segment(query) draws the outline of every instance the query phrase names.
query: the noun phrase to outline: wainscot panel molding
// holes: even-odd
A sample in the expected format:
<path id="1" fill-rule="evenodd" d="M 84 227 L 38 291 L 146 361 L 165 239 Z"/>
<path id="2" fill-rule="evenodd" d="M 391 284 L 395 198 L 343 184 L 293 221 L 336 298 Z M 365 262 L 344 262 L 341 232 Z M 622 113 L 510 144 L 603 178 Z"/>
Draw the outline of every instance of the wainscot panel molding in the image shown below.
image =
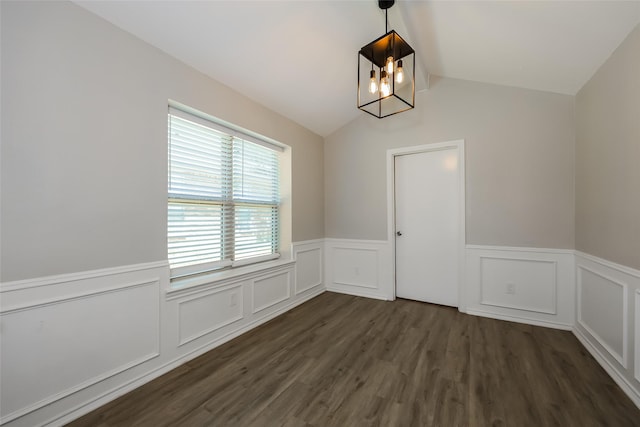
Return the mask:
<path id="1" fill-rule="evenodd" d="M 106 403 L 318 295 L 326 290 L 392 301 L 395 293 L 389 242 L 347 239 L 319 239 L 292 243 L 292 260 L 285 259 L 198 279 L 181 288 L 170 286 L 168 264 L 164 261 L 0 284 L 0 316 L 2 323 L 0 366 L 0 423 L 4 426 L 62 425 Z M 570 329 L 635 403 L 640 407 L 640 272 L 590 255 L 568 250 L 467 245 L 464 294 L 469 314 L 563 329 Z"/>
<path id="2" fill-rule="evenodd" d="M 243 291 L 242 282 L 240 282 L 182 298 L 177 300 L 178 310 L 178 345 L 181 346 L 230 324 L 240 320 L 244 317 L 243 312 Z"/>
<path id="3" fill-rule="evenodd" d="M 634 365 L 634 377 L 636 381 L 640 384 L 640 289 L 636 289 L 635 294 L 635 307 L 634 314 L 635 318 L 634 351 L 635 356 Z"/>
<path id="4" fill-rule="evenodd" d="M 291 279 L 292 271 L 288 270 L 267 276 L 262 277 L 252 280 L 251 284 L 252 296 L 252 315 L 274 306 L 288 299 L 291 295 Z"/>
<path id="5" fill-rule="evenodd" d="M 640 375 L 638 374 L 640 362 L 640 271 L 577 251 L 576 256 L 577 305 L 576 316 L 576 324 L 573 331 L 576 336 L 630 398 L 640 407 Z M 633 360 L 633 366 L 628 362 Z"/>
<path id="6" fill-rule="evenodd" d="M 107 385 L 128 381 L 131 375 L 142 375 L 149 367 L 161 363 L 161 327 L 162 305 L 160 296 L 168 279 L 168 266 L 166 262 L 149 263 L 3 283 L 0 287 L 0 316 L 2 324 L 0 366 L 0 424 L 23 425 L 36 425 L 52 422 L 60 416 L 103 393 Z"/>
<path id="7" fill-rule="evenodd" d="M 627 312 L 627 300 L 628 284 L 599 273 L 588 267 L 577 264 L 577 324 L 597 340 L 610 355 L 625 368 L 627 367 L 627 349 L 628 345 L 627 334 L 628 325 Z M 602 315 L 603 310 L 608 316 Z"/>
<path id="8" fill-rule="evenodd" d="M 575 289 L 574 268 L 574 254 L 573 250 L 466 245 L 466 287 L 467 313 L 487 317 L 555 328 L 570 330 L 574 322 Z"/>
<path id="9" fill-rule="evenodd" d="M 166 261 L 4 283 L 0 285 L 0 313 L 2 324 L 0 367 L 1 425 L 6 426 L 62 425 L 99 407 L 200 355 L 268 321 L 325 291 L 323 280 L 324 239 L 291 244 L 295 259 L 266 263 L 197 280 L 180 288 L 172 287 L 169 278 L 169 267 Z"/>
<path id="10" fill-rule="evenodd" d="M 325 252 L 326 256 L 325 267 L 326 288 L 330 291 L 371 298 L 386 300 L 394 300 L 394 287 L 393 270 L 394 266 L 390 264 L 390 244 L 386 241 L 342 239 L 327 238 L 325 242 Z"/>
<path id="11" fill-rule="evenodd" d="M 295 262 L 295 295 L 323 286 L 324 268 L 324 239 L 319 239 L 293 243 L 292 252 Z"/>
<path id="12" fill-rule="evenodd" d="M 38 409 L 159 356 L 160 347 L 159 328 L 159 278 L 137 283 L 131 283 L 109 291 L 100 291 L 2 312 L 2 400 L 3 420 L 9 421 Z"/>

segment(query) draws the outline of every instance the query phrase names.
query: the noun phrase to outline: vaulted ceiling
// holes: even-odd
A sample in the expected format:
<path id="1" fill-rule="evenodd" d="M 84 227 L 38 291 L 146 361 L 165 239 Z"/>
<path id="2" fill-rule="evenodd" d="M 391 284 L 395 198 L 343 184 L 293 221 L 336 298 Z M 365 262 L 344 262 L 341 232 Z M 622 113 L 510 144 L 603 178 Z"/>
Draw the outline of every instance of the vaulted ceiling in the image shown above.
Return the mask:
<path id="1" fill-rule="evenodd" d="M 384 14 L 374 0 L 332 1 L 289 0 L 235 1 L 75 1 L 81 6 L 239 92 L 325 137 L 363 113 L 356 108 L 357 51 L 363 46 L 384 33 Z M 426 90 L 428 74 L 574 95 L 640 21 L 640 1 L 398 1 L 389 11 L 389 24 L 416 49 L 417 91 Z"/>

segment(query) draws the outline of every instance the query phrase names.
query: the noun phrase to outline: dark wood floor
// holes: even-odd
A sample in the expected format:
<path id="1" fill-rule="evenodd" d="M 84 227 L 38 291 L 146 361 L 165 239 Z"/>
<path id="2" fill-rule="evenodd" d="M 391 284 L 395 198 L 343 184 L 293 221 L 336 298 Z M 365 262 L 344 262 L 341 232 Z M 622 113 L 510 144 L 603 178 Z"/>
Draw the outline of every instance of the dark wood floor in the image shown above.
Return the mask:
<path id="1" fill-rule="evenodd" d="M 549 329 L 465 315 L 451 308 L 403 300 L 385 302 L 327 292 L 262 326 L 180 367 L 74 422 L 73 426 L 442 426 L 640 426 L 640 412 L 570 332 Z"/>

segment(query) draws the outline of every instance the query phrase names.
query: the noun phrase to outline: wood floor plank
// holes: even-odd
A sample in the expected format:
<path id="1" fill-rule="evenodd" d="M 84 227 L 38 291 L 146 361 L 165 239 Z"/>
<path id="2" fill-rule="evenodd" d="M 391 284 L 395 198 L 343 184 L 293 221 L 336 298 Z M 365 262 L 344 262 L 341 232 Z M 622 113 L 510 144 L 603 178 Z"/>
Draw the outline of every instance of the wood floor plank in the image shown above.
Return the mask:
<path id="1" fill-rule="evenodd" d="M 249 426 L 325 427 L 336 426 L 518 426 L 640 426 L 640 412 L 571 333 L 461 314 L 454 308 L 403 300 L 386 302 L 327 292 L 271 321 L 201 356 L 71 423 L 71 427 L 96 426 Z"/>

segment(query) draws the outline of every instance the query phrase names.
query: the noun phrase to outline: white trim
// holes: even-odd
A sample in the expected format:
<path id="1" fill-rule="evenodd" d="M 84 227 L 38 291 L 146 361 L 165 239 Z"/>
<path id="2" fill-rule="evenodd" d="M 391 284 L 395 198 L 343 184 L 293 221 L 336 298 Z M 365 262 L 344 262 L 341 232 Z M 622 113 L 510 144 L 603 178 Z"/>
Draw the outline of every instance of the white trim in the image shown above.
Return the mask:
<path id="1" fill-rule="evenodd" d="M 160 356 L 159 351 L 155 351 L 136 360 L 129 362 L 110 371 L 85 381 L 82 383 L 49 396 L 41 400 L 12 413 L 6 415 L 0 419 L 0 424 L 4 424 L 30 413 L 38 410 L 50 404 L 65 398 L 71 395 L 105 380 Z"/>
<path id="2" fill-rule="evenodd" d="M 601 346 L 619 363 L 626 369 L 627 367 L 627 357 L 628 339 L 627 335 L 628 327 L 627 309 L 628 305 L 628 284 L 614 279 L 606 275 L 602 274 L 582 265 L 577 265 L 577 305 L 576 309 L 577 315 L 577 323 L 596 339 Z M 586 271 L 622 288 L 622 319 L 623 323 L 622 328 L 622 342 L 623 346 L 621 355 L 617 352 L 597 333 L 582 320 L 582 274 L 581 270 Z"/>
<path id="3" fill-rule="evenodd" d="M 629 267 L 592 255 L 577 250 L 574 251 L 575 255 L 609 268 L 616 270 L 637 278 L 640 279 L 640 271 L 633 268 Z"/>
<path id="4" fill-rule="evenodd" d="M 390 275 L 391 265 L 389 265 L 388 242 L 376 240 L 332 239 L 327 239 L 324 249 L 325 258 L 324 275 L 326 289 L 331 289 L 337 292 L 363 296 L 378 299 L 392 300 L 391 291 L 393 281 Z M 366 258 L 359 259 L 364 263 L 351 266 L 345 263 L 345 256 L 352 256 L 358 253 L 367 254 Z M 365 277 L 360 277 L 359 272 L 366 272 Z M 338 257 L 336 251 L 345 251 Z M 336 277 L 345 272 L 347 276 Z M 351 275 L 347 271 L 354 271 L 355 275 Z M 351 262 L 357 262 L 354 258 Z"/>
<path id="5" fill-rule="evenodd" d="M 544 248 L 534 247 L 499 246 L 482 245 L 474 244 L 467 244 L 466 249 L 489 251 L 498 251 L 521 252 L 528 252 L 550 254 L 559 254 L 574 255 L 575 251 L 571 249 Z"/>
<path id="6" fill-rule="evenodd" d="M 251 294 L 252 314 L 256 314 L 267 309 L 283 302 L 291 298 L 291 276 L 292 270 L 289 269 L 278 272 L 275 272 L 267 276 L 262 276 L 255 278 L 251 280 Z M 286 295 L 279 299 L 272 301 L 266 303 L 260 306 L 256 307 L 255 302 L 255 292 L 256 284 L 263 281 L 274 278 L 280 276 L 286 276 L 287 290 Z"/>
<path id="7" fill-rule="evenodd" d="M 326 290 L 330 292 L 345 294 L 355 296 L 374 299 L 386 301 L 389 301 L 389 298 L 385 295 L 374 292 L 367 291 L 366 288 L 356 289 L 338 286 L 328 286 Z"/>
<path id="8" fill-rule="evenodd" d="M 529 258 L 523 258 L 503 256 L 483 256 L 479 256 L 480 262 L 480 304 L 485 305 L 515 309 L 516 310 L 526 311 L 544 314 L 557 315 L 558 313 L 557 305 L 558 283 L 558 262 L 555 260 L 537 260 Z M 553 306 L 553 310 L 546 310 L 536 309 L 510 304 L 493 302 L 485 300 L 484 282 L 482 279 L 484 273 L 482 260 L 491 259 L 511 261 L 519 261 L 533 263 L 543 263 L 552 264 L 554 268 L 554 279 Z"/>
<path id="9" fill-rule="evenodd" d="M 145 263 L 128 265 L 78 272 L 55 275 L 0 283 L 0 293 L 18 291 L 33 288 L 90 279 L 101 277 L 152 269 L 169 267 L 168 260 Z"/>
<path id="10" fill-rule="evenodd" d="M 396 255 L 395 232 L 395 157 L 400 155 L 415 154 L 452 148 L 456 149 L 458 156 L 459 208 L 459 223 L 458 276 L 458 310 L 466 313 L 467 307 L 465 288 L 466 254 L 466 214 L 465 197 L 466 191 L 465 150 L 465 139 L 456 140 L 387 150 L 387 225 L 387 239 L 390 245 L 390 263 L 392 271 L 392 283 L 389 292 L 393 301 L 396 297 L 396 281 L 395 261 Z"/>
<path id="11" fill-rule="evenodd" d="M 249 266 L 234 274 L 210 277 L 193 287 L 168 290 L 169 264 L 162 261 L 8 282 L 0 284 L 0 292 L 9 292 L 0 297 L 10 297 L 21 304 L 15 306 L 7 302 L 5 313 L 30 307 L 112 292 L 149 281 L 158 281 L 159 319 L 160 357 L 149 355 L 151 362 L 130 359 L 126 362 L 133 367 L 119 367 L 132 373 L 118 374 L 117 381 L 107 380 L 107 391 L 100 385 L 66 398 L 67 402 L 53 402 L 50 409 L 30 409 L 16 423 L 39 424 L 49 414 L 56 412 L 46 423 L 62 425 L 97 408 L 200 355 L 272 319 L 328 290 L 334 292 L 381 300 L 390 300 L 384 289 L 390 283 L 387 247 L 390 241 L 326 238 L 291 243 L 293 259 L 262 263 L 258 266 Z M 536 318 L 532 313 L 515 316 L 516 312 L 490 312 L 476 306 L 467 310 L 468 314 L 540 326 L 573 331 L 577 338 L 628 396 L 640 407 L 640 288 L 636 279 L 640 279 L 640 271 L 573 250 L 495 246 L 467 245 L 465 249 L 486 251 L 486 256 L 498 256 L 508 259 L 528 258 L 522 252 L 529 252 L 536 261 L 542 259 L 544 254 L 550 255 L 548 259 L 557 259 L 559 271 L 571 264 L 572 275 L 557 276 L 558 291 L 570 279 L 573 287 L 581 280 L 576 273 L 581 269 L 603 271 L 597 275 L 620 285 L 627 284 L 624 307 L 624 323 L 631 322 L 624 332 L 624 357 L 630 359 L 631 364 L 624 370 L 617 358 L 609 354 L 601 339 L 577 321 L 580 313 L 573 311 L 570 318 Z M 244 319 L 215 332 L 200 340 L 190 340 L 189 345 L 176 338 L 174 327 L 176 323 L 167 303 L 177 304 L 181 301 L 239 286 L 239 282 L 246 281 L 245 286 L 251 286 L 250 280 L 262 275 L 275 275 L 286 270 L 294 272 L 293 278 L 289 277 L 289 299 L 252 317 L 248 289 L 237 303 L 243 308 Z M 328 255 L 328 248 L 371 249 L 377 247 L 379 264 L 377 274 L 379 289 L 351 287 L 330 283 L 331 271 L 325 269 L 332 261 Z M 323 282 L 295 294 L 293 290 L 297 280 L 295 274 L 295 253 L 320 250 Z M 89 283 L 91 287 L 83 287 L 79 281 L 117 275 L 125 273 L 134 273 L 130 276 Z M 34 288 L 44 286 L 72 284 L 61 293 L 55 287 L 41 289 L 46 295 Z M 571 304 L 573 309 L 579 309 L 578 296 L 574 294 Z M 557 299 L 558 314 L 566 309 L 562 300 Z M 465 277 L 469 281 L 479 273 L 470 269 Z M 26 410 L 22 408 L 2 418 L 1 423 L 9 422 L 7 417 Z M 468 267 L 476 259 L 475 255 L 464 263 Z M 175 352 L 173 339 L 180 349 L 178 357 Z M 32 408 L 41 402 L 32 402 L 28 407 Z M 499 251 L 515 253 L 512 257 Z"/>
<path id="12" fill-rule="evenodd" d="M 259 317 L 240 328 L 230 332 L 206 344 L 200 346 L 190 351 L 182 356 L 154 369 L 142 376 L 115 387 L 86 402 L 80 404 L 62 414 L 53 417 L 42 424 L 64 425 L 112 401 L 199 356 L 237 337 L 310 300 L 323 293 L 325 289 L 320 289 L 304 296 L 271 312 Z"/>
<path id="13" fill-rule="evenodd" d="M 335 245 L 331 247 L 332 254 L 332 258 L 335 258 L 335 251 L 340 249 L 344 250 L 365 252 L 369 252 L 373 253 L 376 261 L 375 265 L 380 265 L 379 254 L 380 252 L 378 248 L 356 247 L 349 245 Z M 376 274 L 374 282 L 370 284 L 362 283 L 358 283 L 346 281 L 339 281 L 335 279 L 332 280 L 332 285 L 341 285 L 372 289 L 380 289 L 380 279 L 379 274 Z"/>
<path id="14" fill-rule="evenodd" d="M 316 246 L 303 249 L 294 248 L 293 253 L 294 259 L 297 261 L 294 267 L 295 283 L 295 289 L 294 294 L 297 295 L 315 287 L 322 285 L 323 281 L 323 272 L 324 268 L 323 263 L 324 263 L 323 250 L 323 246 Z M 298 266 L 298 254 L 302 253 L 313 252 L 317 252 L 319 253 L 318 257 L 319 281 L 311 284 L 303 288 L 298 288 L 298 273 L 299 275 Z"/>
<path id="15" fill-rule="evenodd" d="M 635 325 L 634 350 L 635 354 L 634 365 L 634 379 L 640 383 L 640 289 L 636 289 L 635 294 Z"/>
<path id="16" fill-rule="evenodd" d="M 530 318 L 523 316 L 513 316 L 475 309 L 468 309 L 466 314 L 483 317 L 519 323 L 551 328 L 571 331 L 573 329 L 573 325 L 569 323 L 556 322 Z"/>
<path id="17" fill-rule="evenodd" d="M 228 283 L 243 279 L 253 275 L 265 273 L 295 264 L 295 260 L 289 259 L 283 259 L 285 260 L 266 261 L 262 263 L 253 264 L 233 269 L 223 270 L 192 277 L 171 280 L 169 288 L 166 292 L 167 295 L 184 294 L 190 290 L 213 284 L 213 286 L 222 286 Z"/>
<path id="18" fill-rule="evenodd" d="M 576 301 L 576 323 L 573 332 L 582 344 L 629 397 L 640 409 L 640 284 L 640 271 L 591 255 L 575 250 L 576 268 L 576 281 L 578 289 Z M 581 321 L 581 288 L 582 284 L 581 271 L 586 271 L 623 288 L 623 340 L 623 355 L 619 355 L 615 352 L 596 334 Z M 598 315 L 607 316 L 613 309 L 609 308 Z M 633 368 L 627 364 L 629 356 L 634 364 Z M 633 334 L 628 325 L 630 321 L 635 330 Z M 633 340 L 633 345 L 627 344 L 629 340 Z"/>
<path id="19" fill-rule="evenodd" d="M 319 247 L 311 247 L 313 248 L 301 249 L 296 249 L 294 253 L 294 255 L 299 255 L 297 254 L 308 252 L 318 251 L 321 252 L 323 248 Z M 297 257 L 295 256 L 294 257 L 294 258 L 297 262 Z"/>
<path id="20" fill-rule="evenodd" d="M 233 137 L 251 142 L 278 152 L 283 152 L 288 146 L 275 140 L 230 123 L 175 101 L 169 100 L 168 105 L 168 114 L 187 120 L 229 135 Z"/>
<path id="21" fill-rule="evenodd" d="M 267 261 L 275 260 L 280 258 L 280 253 L 275 253 L 271 254 L 262 256 L 243 259 L 231 262 L 231 266 L 234 268 L 250 265 Z"/>
<path id="22" fill-rule="evenodd" d="M 604 356 L 598 348 L 592 344 L 588 337 L 578 328 L 574 328 L 572 332 L 585 348 L 596 360 L 623 391 L 634 403 L 638 407 L 640 408 L 640 394 L 638 391 L 620 372 L 609 360 L 606 356 Z"/>
<path id="23" fill-rule="evenodd" d="M 292 242 L 291 244 L 292 248 L 297 246 L 312 245 L 323 245 L 326 239 L 324 238 L 320 238 L 322 239 L 313 239 L 302 241 Z"/>
<path id="24" fill-rule="evenodd" d="M 569 325 L 575 324 L 575 308 L 576 304 L 575 285 L 575 257 L 573 253 L 551 250 L 547 252 L 544 248 L 534 248 L 530 251 L 519 248 L 512 252 L 509 247 L 497 247 L 473 245 L 468 245 L 466 250 L 467 254 L 466 264 L 465 289 L 467 300 L 467 312 L 485 316 L 490 313 L 489 317 L 509 319 L 520 318 L 525 323 L 537 324 L 542 326 Z M 549 262 L 555 266 L 555 271 L 550 273 L 554 276 L 547 276 L 550 281 L 544 283 L 548 298 L 538 301 L 539 305 L 533 306 L 529 300 L 521 296 L 512 300 L 500 298 L 497 294 L 488 299 L 485 288 L 488 284 L 484 283 L 483 272 L 484 267 L 482 260 L 487 258 L 502 260 L 505 265 L 499 265 L 500 271 L 514 277 L 518 284 L 518 274 L 526 274 L 517 263 L 526 262 L 535 264 L 523 264 L 528 265 L 545 267 Z M 532 290 L 530 283 L 527 289 Z"/>
<path id="25" fill-rule="evenodd" d="M 129 283 L 125 283 L 114 286 L 108 288 L 90 291 L 74 294 L 58 298 L 50 298 L 40 301 L 29 302 L 15 305 L 8 308 L 0 308 L 0 317 L 9 314 L 20 311 L 29 310 L 40 307 L 59 304 L 75 300 L 84 299 L 101 295 L 122 291 L 122 290 L 145 286 L 154 283 L 160 284 L 160 277 L 150 278 Z"/>
<path id="26" fill-rule="evenodd" d="M 180 347 L 215 331 L 238 321 L 244 318 L 244 314 L 242 309 L 244 297 L 243 294 L 243 282 L 237 282 L 227 286 L 214 288 L 207 291 L 191 294 L 187 297 L 177 301 L 178 318 L 177 321 L 178 347 Z M 240 310 L 240 314 L 225 320 L 215 325 L 211 326 L 188 337 L 182 337 L 180 316 L 182 307 L 183 304 L 209 296 L 228 291 L 234 289 L 239 289 L 240 299 L 236 302 Z"/>
<path id="27" fill-rule="evenodd" d="M 50 395 L 36 402 L 30 404 L 4 416 L 0 420 L 0 424 L 4 424 L 8 422 L 38 410 L 44 407 L 103 381 L 160 356 L 160 345 L 162 333 L 160 329 L 161 321 L 161 316 L 160 301 L 156 300 L 156 312 L 157 316 L 155 320 L 157 327 L 157 333 L 155 339 L 155 347 L 152 352 L 88 379 L 80 383 Z M 4 311 L 0 317 L 10 314 L 17 311 L 29 310 L 43 306 L 54 305 L 64 303 L 70 301 L 91 298 L 105 294 L 127 291 L 131 289 L 152 286 L 159 294 L 160 288 L 160 278 L 155 278 L 118 286 L 110 289 L 93 292 L 62 298 L 56 300 L 33 304 L 18 308 Z"/>
<path id="28" fill-rule="evenodd" d="M 388 240 L 382 240 L 360 239 L 352 239 L 330 238 L 325 238 L 325 242 L 329 243 L 333 243 L 341 245 L 343 247 L 351 248 L 360 246 L 367 248 L 371 245 L 384 245 L 388 244 Z"/>

